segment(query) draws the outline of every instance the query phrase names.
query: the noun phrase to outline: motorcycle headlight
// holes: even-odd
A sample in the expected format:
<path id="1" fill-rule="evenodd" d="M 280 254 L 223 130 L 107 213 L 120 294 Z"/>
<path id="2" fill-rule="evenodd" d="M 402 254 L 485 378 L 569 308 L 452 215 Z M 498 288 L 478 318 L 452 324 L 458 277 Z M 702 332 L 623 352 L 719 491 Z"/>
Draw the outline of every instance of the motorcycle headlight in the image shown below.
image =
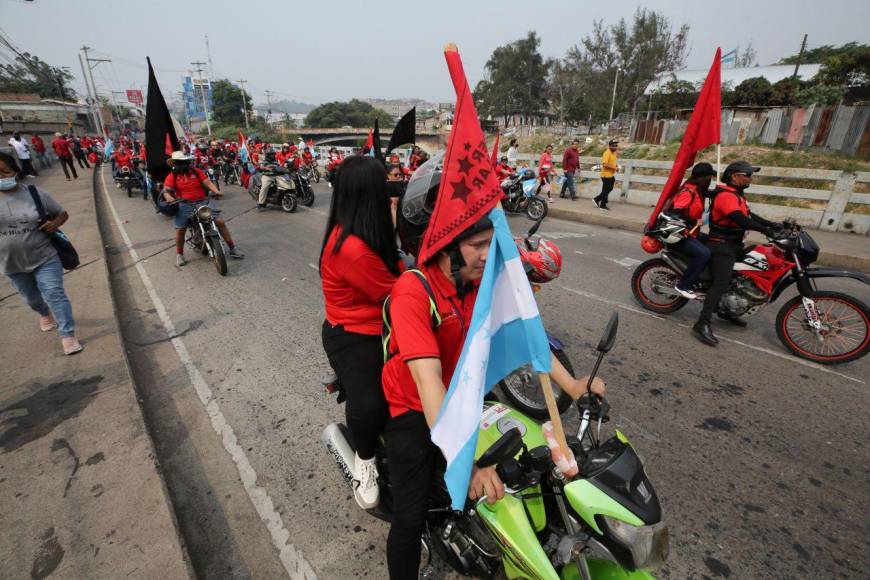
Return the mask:
<path id="1" fill-rule="evenodd" d="M 212 210 L 208 205 L 204 205 L 197 208 L 197 215 L 199 219 L 203 221 L 207 221 L 211 220 L 212 216 Z"/>
<path id="2" fill-rule="evenodd" d="M 601 518 L 610 537 L 631 553 L 635 569 L 651 569 L 660 566 L 667 558 L 669 550 L 669 536 L 667 527 L 662 521 L 655 525 L 635 526 L 623 521 L 602 514 Z"/>

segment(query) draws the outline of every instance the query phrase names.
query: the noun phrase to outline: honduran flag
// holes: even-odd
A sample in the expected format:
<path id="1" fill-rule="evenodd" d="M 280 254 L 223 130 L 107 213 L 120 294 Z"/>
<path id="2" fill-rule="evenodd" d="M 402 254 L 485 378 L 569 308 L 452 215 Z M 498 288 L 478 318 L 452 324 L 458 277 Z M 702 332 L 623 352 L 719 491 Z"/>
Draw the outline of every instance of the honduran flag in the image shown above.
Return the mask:
<path id="1" fill-rule="evenodd" d="M 516 369 L 530 362 L 535 372 L 549 372 L 552 363 L 549 345 L 532 290 L 503 212 L 499 207 L 488 213 L 494 227 L 494 234 L 474 308 L 471 322 L 462 351 L 436 422 L 431 431 L 431 440 L 440 447 L 447 460 L 445 479 L 455 510 L 464 509 L 472 470 L 484 397 L 502 379 Z"/>
<path id="2" fill-rule="evenodd" d="M 106 142 L 104 146 L 103 153 L 104 158 L 107 159 L 111 157 L 114 152 L 114 144 L 111 138 L 107 138 Z"/>
<path id="3" fill-rule="evenodd" d="M 246 139 L 240 129 L 239 132 L 239 158 L 242 163 L 247 163 L 249 155 L 248 152 Z"/>

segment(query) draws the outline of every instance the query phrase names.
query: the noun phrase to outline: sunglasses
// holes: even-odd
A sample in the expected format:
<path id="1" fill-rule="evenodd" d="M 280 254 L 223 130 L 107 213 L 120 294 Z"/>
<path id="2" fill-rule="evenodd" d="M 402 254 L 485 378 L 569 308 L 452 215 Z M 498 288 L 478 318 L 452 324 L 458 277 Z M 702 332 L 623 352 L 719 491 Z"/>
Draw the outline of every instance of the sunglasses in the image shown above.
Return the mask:
<path id="1" fill-rule="evenodd" d="M 742 172 L 740 173 L 735 173 L 731 175 L 733 176 L 737 176 L 741 175 L 750 179 L 752 178 L 752 174 L 746 173 L 742 173 Z"/>

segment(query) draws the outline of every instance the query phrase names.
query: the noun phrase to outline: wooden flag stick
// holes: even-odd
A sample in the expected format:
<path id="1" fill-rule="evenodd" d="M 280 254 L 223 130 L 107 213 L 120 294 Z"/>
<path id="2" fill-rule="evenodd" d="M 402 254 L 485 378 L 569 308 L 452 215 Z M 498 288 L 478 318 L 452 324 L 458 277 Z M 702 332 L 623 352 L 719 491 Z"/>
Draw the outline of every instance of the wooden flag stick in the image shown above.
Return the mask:
<path id="1" fill-rule="evenodd" d="M 550 375 L 547 373 L 540 373 L 539 376 L 543 391 L 550 419 L 553 425 L 553 429 L 554 435 L 562 453 L 565 458 L 570 458 L 572 454 L 568 446 L 564 430 L 553 391 Z"/>

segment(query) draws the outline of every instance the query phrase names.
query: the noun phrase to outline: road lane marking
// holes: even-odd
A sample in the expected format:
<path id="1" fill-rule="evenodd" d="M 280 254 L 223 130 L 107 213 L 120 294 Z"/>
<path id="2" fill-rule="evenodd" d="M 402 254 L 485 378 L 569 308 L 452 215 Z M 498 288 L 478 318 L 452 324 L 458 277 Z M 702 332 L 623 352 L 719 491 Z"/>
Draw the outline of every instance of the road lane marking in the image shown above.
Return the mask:
<path id="1" fill-rule="evenodd" d="M 212 392 L 189 353 L 183 340 L 176 331 L 175 326 L 149 277 L 117 212 L 112 199 L 108 194 L 105 182 L 104 171 L 100 169 L 103 194 L 118 229 L 148 294 L 179 358 L 186 371 L 209 418 L 214 429 L 221 438 L 222 445 L 234 462 L 247 495 L 268 530 L 274 544 L 279 551 L 279 557 L 289 577 L 295 579 L 313 579 L 317 576 L 300 551 L 288 542 L 289 534 L 267 491 L 257 484 L 257 475 L 241 446 L 234 431 L 225 418 Z"/>
<path id="2" fill-rule="evenodd" d="M 317 266 L 315 264 L 311 263 L 309 263 L 308 266 L 316 271 L 318 271 L 319 270 Z"/>
<path id="3" fill-rule="evenodd" d="M 574 253 L 580 255 L 584 255 L 584 253 L 582 251 L 576 250 L 575 249 Z"/>
<path id="4" fill-rule="evenodd" d="M 605 259 L 626 268 L 630 268 L 635 267 L 642 263 L 642 261 L 629 257 L 624 257 L 618 260 L 614 258 L 605 257 Z"/>
<path id="5" fill-rule="evenodd" d="M 585 238 L 596 235 L 595 234 L 591 234 L 575 232 L 547 232 L 541 234 L 541 237 L 552 240 L 566 239 L 579 238 Z"/>
<path id="6" fill-rule="evenodd" d="M 795 363 L 827 373 L 835 375 L 860 384 L 867 384 L 865 381 L 830 369 L 822 365 L 764 347 L 753 345 L 718 334 L 720 341 L 724 341 L 773 356 L 790 362 Z M 675 321 L 668 321 L 665 317 L 630 306 L 621 302 L 602 297 L 592 293 L 563 286 L 564 290 L 587 298 L 608 304 L 634 313 L 672 323 L 684 328 L 691 328 L 691 325 Z"/>

